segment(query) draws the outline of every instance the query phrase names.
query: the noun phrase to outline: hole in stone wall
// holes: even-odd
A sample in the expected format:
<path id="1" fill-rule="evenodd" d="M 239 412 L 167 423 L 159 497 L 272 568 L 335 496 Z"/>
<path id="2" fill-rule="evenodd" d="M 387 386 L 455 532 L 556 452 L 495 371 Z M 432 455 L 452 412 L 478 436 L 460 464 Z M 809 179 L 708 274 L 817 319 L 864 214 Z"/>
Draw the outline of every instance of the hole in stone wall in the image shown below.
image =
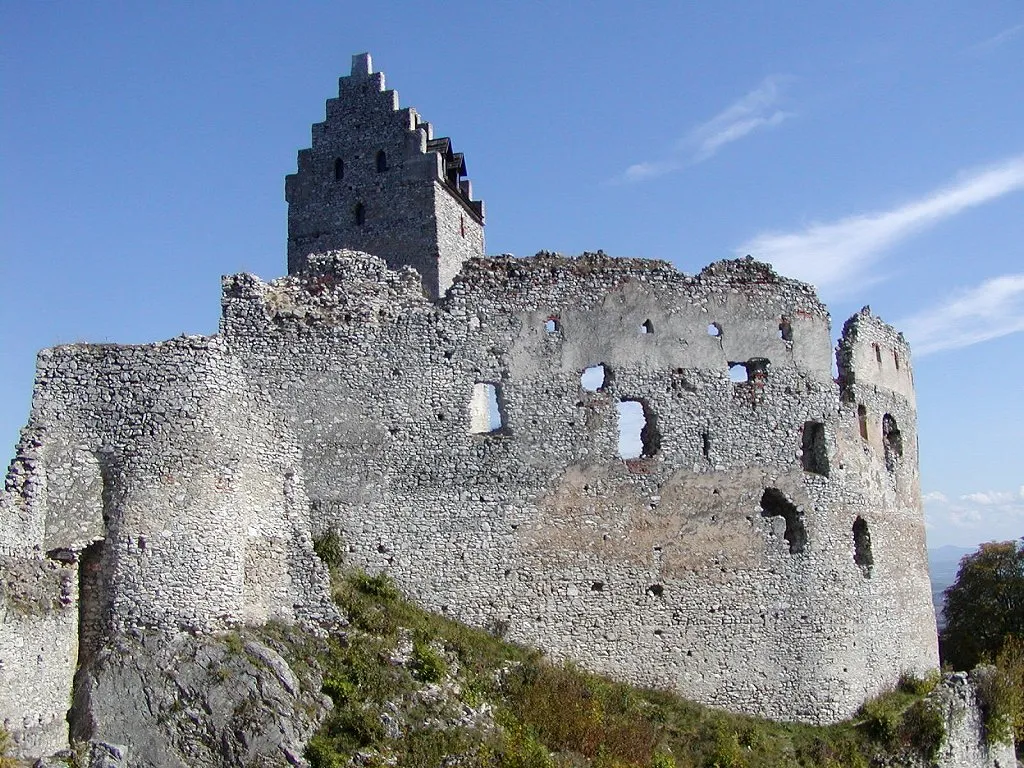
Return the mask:
<path id="1" fill-rule="evenodd" d="M 879 344 L 873 343 L 872 345 L 875 355 L 877 363 L 881 366 L 882 361 L 881 350 Z"/>
<path id="2" fill-rule="evenodd" d="M 649 585 L 646 591 L 650 594 L 656 597 L 662 597 L 664 593 L 664 589 L 663 585 L 657 583 Z"/>
<path id="3" fill-rule="evenodd" d="M 582 372 L 580 381 L 583 389 L 592 392 L 602 391 L 606 387 L 610 380 L 609 372 L 604 364 L 598 364 L 587 368 Z"/>
<path id="4" fill-rule="evenodd" d="M 597 592 L 602 592 L 605 586 L 604 582 L 596 581 L 591 584 L 591 590 Z"/>
<path id="5" fill-rule="evenodd" d="M 764 491 L 760 503 L 762 517 L 782 517 L 786 523 L 784 537 L 789 545 L 790 554 L 798 554 L 803 552 L 807 543 L 807 536 L 802 514 L 793 503 L 788 500 L 782 492 L 775 488 L 769 488 Z"/>
<path id="6" fill-rule="evenodd" d="M 779 338 L 785 341 L 792 341 L 793 337 L 792 326 L 790 321 L 786 317 L 782 317 L 779 324 Z"/>
<path id="7" fill-rule="evenodd" d="M 712 323 L 707 326 L 707 332 L 709 336 L 716 337 L 721 337 L 722 333 L 722 327 L 717 323 Z"/>
<path id="8" fill-rule="evenodd" d="M 365 207 L 360 201 L 354 208 L 354 218 L 356 226 L 361 226 L 365 224 L 366 213 L 365 212 Z"/>
<path id="9" fill-rule="evenodd" d="M 767 379 L 770 362 L 767 358 L 750 358 L 745 364 L 748 380 L 753 381 L 762 382 Z"/>
<path id="10" fill-rule="evenodd" d="M 560 330 L 560 326 L 559 319 L 555 316 L 549 316 L 545 322 L 545 331 L 550 334 L 558 333 Z"/>
<path id="11" fill-rule="evenodd" d="M 900 359 L 898 354 L 894 349 L 893 353 L 893 357 L 896 370 L 900 370 Z"/>
<path id="12" fill-rule="evenodd" d="M 762 383 L 766 381 L 770 362 L 767 358 L 752 358 L 744 362 L 732 361 L 728 361 L 729 371 L 729 379 L 734 383 L 755 382 Z"/>
<path id="13" fill-rule="evenodd" d="M 701 432 L 702 452 L 704 459 L 710 461 L 711 459 L 711 439 L 708 431 Z"/>
<path id="14" fill-rule="evenodd" d="M 338 181 L 342 180 L 344 176 L 344 163 L 341 158 L 337 158 L 334 162 L 334 179 Z"/>
<path id="15" fill-rule="evenodd" d="M 657 430 L 655 416 L 643 400 L 622 400 L 617 404 L 618 418 L 618 445 L 620 458 L 629 459 L 654 456 L 659 450 L 661 437 Z"/>
<path id="16" fill-rule="evenodd" d="M 894 417 L 887 413 L 883 416 L 882 423 L 882 434 L 886 466 L 891 471 L 895 469 L 897 462 L 903 455 L 903 442 L 901 433 Z"/>
<path id="17" fill-rule="evenodd" d="M 500 392 L 498 384 L 487 382 L 479 382 L 474 385 L 470 407 L 470 434 L 489 434 L 497 432 L 504 428 L 503 408 L 500 399 Z"/>
<path id="18" fill-rule="evenodd" d="M 858 516 L 853 523 L 852 529 L 854 544 L 854 561 L 860 568 L 865 578 L 870 578 L 873 565 L 873 559 L 870 534 L 867 521 Z"/>
<path id="19" fill-rule="evenodd" d="M 377 172 L 382 173 L 388 169 L 387 157 L 385 151 L 381 150 L 377 152 L 375 162 Z"/>
<path id="20" fill-rule="evenodd" d="M 640 335 L 646 335 L 654 333 L 654 326 L 650 319 L 644 321 L 639 327 L 638 331 Z"/>
<path id="21" fill-rule="evenodd" d="M 869 439 L 867 410 L 865 404 L 858 404 L 857 410 L 860 436 L 863 440 L 867 441 Z"/>
<path id="22" fill-rule="evenodd" d="M 802 437 L 802 464 L 804 470 L 827 477 L 829 476 L 829 463 L 824 424 L 813 420 L 804 422 Z"/>

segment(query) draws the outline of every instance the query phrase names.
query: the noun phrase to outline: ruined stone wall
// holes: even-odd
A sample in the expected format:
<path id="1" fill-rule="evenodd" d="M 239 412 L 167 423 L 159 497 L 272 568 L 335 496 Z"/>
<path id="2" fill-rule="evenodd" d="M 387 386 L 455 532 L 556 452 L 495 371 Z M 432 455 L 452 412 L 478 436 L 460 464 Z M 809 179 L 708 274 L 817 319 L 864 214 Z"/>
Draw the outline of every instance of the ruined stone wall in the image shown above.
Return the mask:
<path id="1" fill-rule="evenodd" d="M 753 261 L 720 262 L 691 277 L 664 263 L 603 256 L 472 259 L 439 304 L 426 300 L 413 270 L 392 271 L 376 256 L 341 252 L 313 258 L 304 272 L 267 283 L 246 274 L 225 278 L 221 335 L 142 346 L 77 345 L 41 352 L 32 414 L 0 504 L 13 525 L 1 527 L 4 551 L 22 563 L 63 563 L 79 586 L 44 618 L 55 640 L 39 655 L 55 673 L 47 717 L 54 721 L 66 705 L 70 653 L 85 667 L 110 636 L 140 627 L 210 630 L 241 621 L 328 619 L 325 570 L 312 553 L 311 536 L 335 529 L 343 536 L 352 565 L 389 572 L 412 597 L 430 607 L 631 682 L 670 687 L 704 702 L 777 718 L 828 721 L 843 717 L 906 671 L 924 671 L 937 663 L 919 496 L 909 351 L 894 331 L 865 310 L 847 323 L 839 351 L 840 382 L 833 381 L 829 316 L 810 288 Z M 44 637 L 8 611 L 0 626 L 5 636 Z M 902 366 L 883 367 L 894 351 Z"/>
<path id="2" fill-rule="evenodd" d="M 244 275 L 226 281 L 222 334 L 253 387 L 266 393 L 297 434 L 316 530 L 339 529 L 355 563 L 373 570 L 387 569 L 409 593 L 427 605 L 636 683 L 670 686 L 705 702 L 777 717 L 826 721 L 844 716 L 907 669 L 921 671 L 937 664 L 913 446 L 913 406 L 902 393 L 872 384 L 900 421 L 905 454 L 889 467 L 880 440 L 861 440 L 855 401 L 843 399 L 832 375 L 829 317 L 808 286 L 779 278 L 762 264 L 723 261 L 690 278 L 661 262 L 546 256 L 471 261 L 440 306 L 423 301 L 408 277 L 387 272 L 377 259 L 345 253 L 319 262 L 310 274 L 264 284 Z M 618 405 L 633 400 L 648 414 L 644 456 L 619 457 Z M 492 384 L 504 422 L 492 432 L 470 422 L 475 390 Z M 605 384 L 591 392 L 580 384 L 584 368 L 604 364 Z M 730 382 L 730 362 L 746 366 L 750 381 Z"/>
<path id="3" fill-rule="evenodd" d="M 74 568 L 54 561 L 9 556 L 0 556 L 0 723 L 14 735 L 17 749 L 26 754 L 41 754 L 55 751 L 67 745 L 68 728 L 66 718 L 77 658 L 77 616 L 74 605 L 77 589 L 77 574 Z"/>
<path id="4" fill-rule="evenodd" d="M 69 697 L 76 666 L 86 667 L 109 638 L 138 628 L 208 630 L 244 621 L 262 622 L 272 618 L 318 622 L 328 616 L 326 571 L 314 554 L 296 447 L 265 401 L 251 393 L 218 339 L 184 338 L 147 346 L 76 345 L 40 352 L 32 414 L 0 504 L 4 517 L 18 523 L 2 527 L 5 576 L 26 571 L 47 572 L 58 564 L 67 577 L 33 586 L 40 607 L 28 613 L 0 605 L 0 697 L 14 709 L 0 712 L 26 751 L 34 741 L 33 730 L 53 721 L 66 742 Z M 19 698 L 32 669 L 39 671 L 30 699 Z M 27 717 L 38 723 L 28 729 L 18 722 Z"/>

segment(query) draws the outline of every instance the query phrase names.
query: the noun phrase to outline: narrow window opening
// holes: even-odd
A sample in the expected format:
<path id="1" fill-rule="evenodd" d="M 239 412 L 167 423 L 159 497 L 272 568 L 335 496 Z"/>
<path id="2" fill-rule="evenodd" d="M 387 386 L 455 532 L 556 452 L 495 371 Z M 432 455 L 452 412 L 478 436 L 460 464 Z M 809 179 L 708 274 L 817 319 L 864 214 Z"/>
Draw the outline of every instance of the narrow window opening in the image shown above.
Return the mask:
<path id="1" fill-rule="evenodd" d="M 902 436 L 895 419 L 889 414 L 884 414 L 882 421 L 882 431 L 883 443 L 885 454 L 885 461 L 887 468 L 891 471 L 895 470 L 898 460 L 902 458 L 903 454 L 903 443 Z"/>
<path id="2" fill-rule="evenodd" d="M 779 338 L 785 341 L 793 341 L 793 336 L 792 325 L 788 318 L 782 317 L 779 324 Z"/>
<path id="3" fill-rule="evenodd" d="M 384 150 L 377 151 L 375 163 L 377 172 L 380 173 L 385 172 L 388 168 L 387 156 Z"/>
<path id="4" fill-rule="evenodd" d="M 622 400 L 617 404 L 618 418 L 618 444 L 620 459 L 631 459 L 654 456 L 659 451 L 661 438 L 657 429 L 655 416 L 643 400 Z"/>
<path id="5" fill-rule="evenodd" d="M 879 344 L 873 342 L 872 347 L 873 347 L 877 363 L 881 366 L 882 360 L 881 350 Z"/>
<path id="6" fill-rule="evenodd" d="M 896 370 L 900 370 L 900 359 L 898 354 L 894 349 L 893 353 L 893 357 Z"/>
<path id="7" fill-rule="evenodd" d="M 644 335 L 653 334 L 655 329 L 651 320 L 647 319 L 639 327 L 639 334 Z"/>
<path id="8" fill-rule="evenodd" d="M 813 473 L 827 477 L 829 476 L 829 463 L 824 424 L 816 421 L 808 421 L 804 423 L 802 437 L 802 462 L 804 470 Z"/>
<path id="9" fill-rule="evenodd" d="M 807 544 L 807 536 L 802 514 L 793 503 L 788 500 L 782 492 L 775 488 L 769 488 L 764 491 L 760 504 L 762 516 L 767 518 L 776 517 L 782 517 L 785 521 L 784 539 L 789 543 L 789 550 L 791 554 L 798 554 L 803 552 Z"/>
<path id="10" fill-rule="evenodd" d="M 500 398 L 500 392 L 498 384 L 487 382 L 479 382 L 474 385 L 470 407 L 470 433 L 475 434 L 491 434 L 501 431 L 505 425 L 503 410 Z"/>
<path id="11" fill-rule="evenodd" d="M 344 176 L 344 163 L 341 158 L 337 158 L 334 162 L 334 179 L 337 181 L 341 181 Z"/>
<path id="12" fill-rule="evenodd" d="M 869 440 L 867 410 L 865 404 L 858 404 L 857 408 L 860 437 L 865 441 Z"/>
<path id="13" fill-rule="evenodd" d="M 460 231 L 461 237 L 465 238 L 466 236 L 465 222 L 464 215 L 460 214 Z"/>
<path id="14" fill-rule="evenodd" d="M 594 392 L 599 392 L 604 390 L 610 380 L 610 375 L 604 364 L 598 364 L 587 368 L 582 372 L 580 380 L 582 388 L 587 391 Z"/>
<path id="15" fill-rule="evenodd" d="M 361 202 L 356 204 L 354 211 L 354 218 L 357 226 L 363 226 L 365 223 L 366 214 L 365 213 L 365 206 Z"/>
<path id="16" fill-rule="evenodd" d="M 716 337 L 721 337 L 722 333 L 722 327 L 717 323 L 712 323 L 707 326 L 707 332 L 709 336 Z"/>
<path id="17" fill-rule="evenodd" d="M 545 322 L 545 331 L 549 334 L 555 334 L 560 332 L 560 325 L 558 317 L 554 316 L 549 316 Z"/>
<path id="18" fill-rule="evenodd" d="M 705 460 L 710 461 L 711 459 L 711 440 L 710 435 L 707 431 L 701 432 L 702 453 Z"/>
<path id="19" fill-rule="evenodd" d="M 854 562 L 859 566 L 864 577 L 870 578 L 873 566 L 873 560 L 870 533 L 867 521 L 859 516 L 855 520 L 852 527 L 854 546 Z"/>

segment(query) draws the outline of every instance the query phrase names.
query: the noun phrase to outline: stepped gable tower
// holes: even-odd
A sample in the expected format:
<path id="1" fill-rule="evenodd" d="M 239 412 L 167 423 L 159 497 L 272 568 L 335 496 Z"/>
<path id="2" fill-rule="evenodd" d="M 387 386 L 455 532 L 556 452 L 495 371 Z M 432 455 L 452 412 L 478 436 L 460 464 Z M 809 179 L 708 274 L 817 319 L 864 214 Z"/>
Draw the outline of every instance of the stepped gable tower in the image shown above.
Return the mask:
<path id="1" fill-rule="evenodd" d="M 424 293 L 434 300 L 444 294 L 466 259 L 484 255 L 484 203 L 474 200 L 463 154 L 454 152 L 450 138 L 434 138 L 432 128 L 413 108 L 400 109 L 397 92 L 385 89 L 384 73 L 373 73 L 370 54 L 353 55 L 351 75 L 339 79 L 339 97 L 326 102 L 326 121 L 312 125 L 312 147 L 298 152 L 298 172 L 286 177 L 285 194 L 288 205 L 288 274 L 303 272 L 310 255 L 344 248 L 368 252 L 384 259 L 393 270 L 410 265 L 422 275 Z"/>

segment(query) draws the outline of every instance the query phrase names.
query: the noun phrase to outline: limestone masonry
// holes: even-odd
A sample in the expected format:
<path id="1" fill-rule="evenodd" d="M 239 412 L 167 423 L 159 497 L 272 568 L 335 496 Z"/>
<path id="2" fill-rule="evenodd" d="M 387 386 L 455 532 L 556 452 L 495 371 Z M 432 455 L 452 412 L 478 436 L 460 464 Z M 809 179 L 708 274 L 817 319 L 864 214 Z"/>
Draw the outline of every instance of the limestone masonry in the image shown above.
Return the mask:
<path id="1" fill-rule="evenodd" d="M 917 431 L 911 353 L 904 337 L 865 308 L 846 322 L 834 357 L 829 315 L 812 288 L 751 259 L 717 262 L 690 276 L 663 262 L 591 254 L 484 257 L 483 204 L 472 199 L 464 158 L 398 97 L 359 55 L 288 181 L 288 275 L 268 283 L 245 273 L 224 278 L 220 333 L 139 346 L 76 344 L 40 351 L 32 409 L 0 498 L 0 717 L 28 755 L 67 745 L 69 701 L 76 700 L 71 733 L 88 740 L 96 727 L 87 714 L 103 689 L 74 684 L 100 649 L 121 635 L 212 631 L 273 618 L 317 627 L 333 618 L 326 568 L 313 552 L 313 539 L 333 530 L 343 539 L 351 565 L 389 573 L 406 593 L 428 607 L 633 683 L 673 688 L 701 702 L 775 718 L 825 722 L 843 718 L 906 671 L 925 672 L 938 664 L 919 485 Z"/>

